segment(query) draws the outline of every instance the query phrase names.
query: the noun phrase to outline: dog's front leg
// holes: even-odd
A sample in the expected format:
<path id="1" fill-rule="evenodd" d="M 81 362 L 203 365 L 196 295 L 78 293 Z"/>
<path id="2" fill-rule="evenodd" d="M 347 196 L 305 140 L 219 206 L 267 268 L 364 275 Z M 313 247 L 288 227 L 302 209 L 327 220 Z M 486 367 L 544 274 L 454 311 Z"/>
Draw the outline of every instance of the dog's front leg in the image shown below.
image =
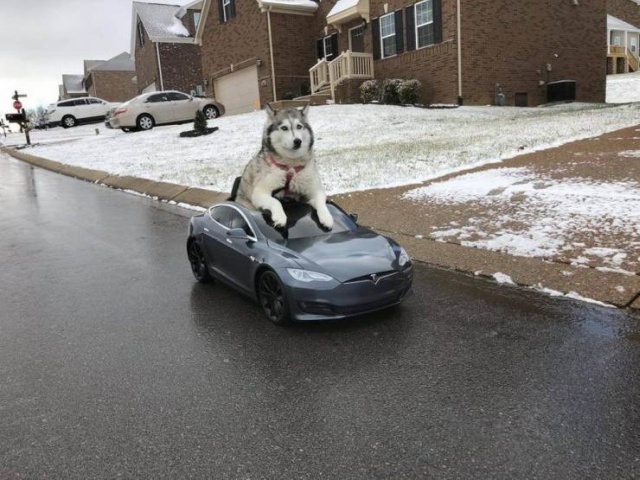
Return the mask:
<path id="1" fill-rule="evenodd" d="M 274 226 L 279 227 L 286 227 L 287 218 L 281 203 L 271 195 L 271 192 L 263 189 L 256 188 L 253 193 L 251 198 L 251 202 L 257 209 L 268 210 L 271 212 L 271 216 Z"/>
<path id="2" fill-rule="evenodd" d="M 308 203 L 316 210 L 319 220 L 322 225 L 328 229 L 331 229 L 333 226 L 333 218 L 326 205 L 326 195 L 322 192 L 317 192 L 313 197 L 309 198 Z"/>

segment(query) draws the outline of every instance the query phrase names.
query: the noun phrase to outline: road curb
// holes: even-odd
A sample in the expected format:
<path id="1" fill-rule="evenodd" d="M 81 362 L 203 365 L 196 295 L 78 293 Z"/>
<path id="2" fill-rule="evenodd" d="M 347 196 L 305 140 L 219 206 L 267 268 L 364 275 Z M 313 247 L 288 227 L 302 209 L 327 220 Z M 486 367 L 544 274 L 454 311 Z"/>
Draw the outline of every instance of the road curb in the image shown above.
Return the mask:
<path id="1" fill-rule="evenodd" d="M 640 276 L 624 274 L 545 261 L 537 258 L 511 256 L 497 252 L 437 241 L 399 232 L 390 232 L 377 228 L 379 232 L 393 238 L 405 247 L 415 260 L 439 267 L 502 281 L 502 277 L 493 277 L 498 273 L 508 276 L 516 285 L 537 289 L 553 295 L 573 294 L 621 308 L 640 309 Z M 75 178 L 125 191 L 132 191 L 167 201 L 206 208 L 213 204 L 226 199 L 228 195 L 224 193 L 165 182 L 160 182 L 129 176 L 115 176 L 102 171 L 70 166 L 6 147 L 0 147 L 1 151 L 15 158 L 38 167 Z"/>

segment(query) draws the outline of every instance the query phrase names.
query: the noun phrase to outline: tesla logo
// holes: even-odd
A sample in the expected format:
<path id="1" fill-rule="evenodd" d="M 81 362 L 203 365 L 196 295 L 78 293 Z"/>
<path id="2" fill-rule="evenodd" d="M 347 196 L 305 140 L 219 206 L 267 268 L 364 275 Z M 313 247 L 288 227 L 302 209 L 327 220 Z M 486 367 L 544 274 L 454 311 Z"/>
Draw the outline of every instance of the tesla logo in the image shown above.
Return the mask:
<path id="1" fill-rule="evenodd" d="M 375 284 L 377 284 L 380 278 L 379 278 L 377 274 L 372 274 L 370 275 L 371 281 Z"/>

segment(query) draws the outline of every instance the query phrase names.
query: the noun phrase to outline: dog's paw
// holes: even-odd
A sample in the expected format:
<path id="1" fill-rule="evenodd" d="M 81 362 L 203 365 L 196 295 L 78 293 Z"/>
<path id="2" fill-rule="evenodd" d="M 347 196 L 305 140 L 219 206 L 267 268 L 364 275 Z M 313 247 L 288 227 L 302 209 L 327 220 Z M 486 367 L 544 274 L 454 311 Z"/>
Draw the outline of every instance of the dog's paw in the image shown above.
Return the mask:
<path id="1" fill-rule="evenodd" d="M 330 230 L 333 226 L 333 218 L 328 210 L 329 209 L 323 209 L 317 212 L 319 217 L 318 218 L 321 224 L 321 225 Z"/>
<path id="2" fill-rule="evenodd" d="M 273 210 L 272 212 L 271 210 L 271 217 L 273 225 L 277 228 L 283 228 L 286 226 L 287 220 L 286 213 L 285 215 L 284 211 Z"/>

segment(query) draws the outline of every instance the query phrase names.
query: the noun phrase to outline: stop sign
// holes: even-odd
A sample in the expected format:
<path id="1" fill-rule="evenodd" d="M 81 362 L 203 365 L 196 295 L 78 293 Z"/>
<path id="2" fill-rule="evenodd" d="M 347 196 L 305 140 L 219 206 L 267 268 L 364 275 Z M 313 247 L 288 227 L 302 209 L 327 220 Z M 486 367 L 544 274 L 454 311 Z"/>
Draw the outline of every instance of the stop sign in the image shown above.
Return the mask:
<path id="1" fill-rule="evenodd" d="M 13 104 L 14 109 L 19 110 L 22 108 L 22 104 L 19 100 L 15 100 Z"/>

